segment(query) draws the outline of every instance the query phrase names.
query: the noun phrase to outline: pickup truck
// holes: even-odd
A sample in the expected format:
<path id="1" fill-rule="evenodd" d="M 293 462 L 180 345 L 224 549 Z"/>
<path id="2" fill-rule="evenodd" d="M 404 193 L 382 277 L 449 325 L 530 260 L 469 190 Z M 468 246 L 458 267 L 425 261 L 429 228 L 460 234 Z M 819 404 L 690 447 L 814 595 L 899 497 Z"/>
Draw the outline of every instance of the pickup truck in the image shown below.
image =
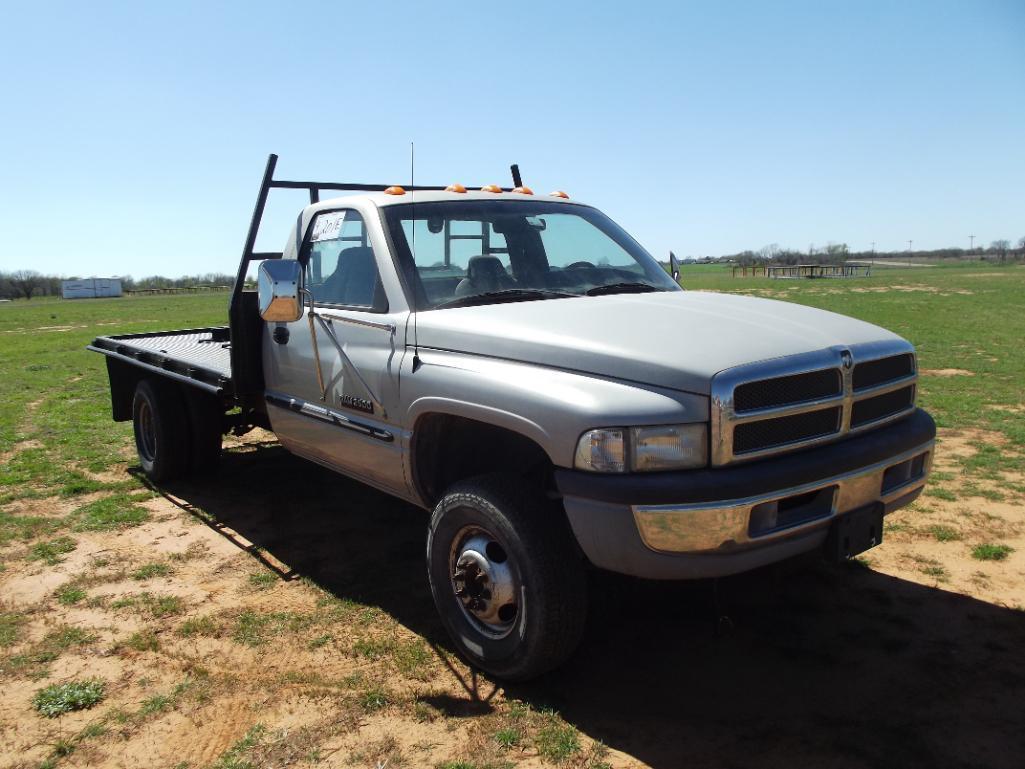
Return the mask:
<path id="1" fill-rule="evenodd" d="M 722 577 L 816 550 L 835 560 L 850 558 L 883 540 L 883 517 L 920 495 L 931 466 L 935 436 L 934 421 L 915 404 L 917 368 L 913 345 L 881 327 L 830 312 L 781 301 L 681 289 L 675 257 L 668 271 L 607 215 L 560 192 L 535 196 L 512 166 L 515 188 L 395 186 L 274 180 L 273 154 L 264 174 L 223 327 L 99 337 L 88 348 L 106 355 L 114 421 L 132 421 L 141 468 L 157 484 L 215 466 L 224 432 L 258 426 L 271 430 L 288 451 L 432 511 L 426 538 L 426 571 L 437 608 L 456 648 L 476 667 L 505 680 L 527 680 L 569 658 L 584 633 L 589 569 L 603 569 L 644 578 L 677 580 Z M 253 251 L 269 191 L 281 188 L 310 191 L 280 254 Z M 246 288 L 248 270 L 257 262 L 257 290 Z M 324 191 L 347 194 L 320 200 Z"/>

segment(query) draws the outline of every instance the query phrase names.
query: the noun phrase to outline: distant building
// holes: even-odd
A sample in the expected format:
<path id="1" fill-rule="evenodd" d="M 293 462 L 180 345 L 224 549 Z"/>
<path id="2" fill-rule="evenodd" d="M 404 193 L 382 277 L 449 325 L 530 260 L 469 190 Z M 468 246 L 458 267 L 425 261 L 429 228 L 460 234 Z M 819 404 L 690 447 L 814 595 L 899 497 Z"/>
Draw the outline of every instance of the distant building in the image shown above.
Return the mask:
<path id="1" fill-rule="evenodd" d="M 103 297 L 122 297 L 121 279 L 117 278 L 88 278 L 86 279 L 62 280 L 61 285 L 62 299 L 96 298 Z"/>

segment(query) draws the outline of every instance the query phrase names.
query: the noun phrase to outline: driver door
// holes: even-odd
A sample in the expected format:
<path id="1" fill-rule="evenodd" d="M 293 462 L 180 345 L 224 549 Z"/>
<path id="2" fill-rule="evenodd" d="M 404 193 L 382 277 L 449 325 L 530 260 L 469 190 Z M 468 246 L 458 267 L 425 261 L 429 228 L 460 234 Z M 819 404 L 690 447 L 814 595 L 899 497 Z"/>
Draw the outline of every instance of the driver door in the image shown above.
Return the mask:
<path id="1" fill-rule="evenodd" d="M 300 253 L 304 286 L 313 299 L 314 315 L 308 305 L 302 319 L 287 323 L 268 323 L 263 344 L 267 404 L 271 423 L 282 444 L 292 452 L 392 492 L 405 492 L 398 415 L 398 375 L 404 347 L 402 335 L 407 312 L 391 314 L 381 279 L 379 255 L 388 252 L 373 243 L 361 213 L 346 208 L 316 214 Z"/>

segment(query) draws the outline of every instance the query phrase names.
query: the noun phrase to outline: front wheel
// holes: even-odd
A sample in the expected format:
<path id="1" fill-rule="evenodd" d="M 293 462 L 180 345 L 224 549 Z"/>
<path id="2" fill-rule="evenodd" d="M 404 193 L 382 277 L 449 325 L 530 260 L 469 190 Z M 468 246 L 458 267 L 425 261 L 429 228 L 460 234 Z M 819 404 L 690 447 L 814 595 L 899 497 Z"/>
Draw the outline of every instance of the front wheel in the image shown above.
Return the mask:
<path id="1" fill-rule="evenodd" d="M 504 680 L 527 680 L 558 666 L 573 653 L 582 635 L 586 617 L 586 583 L 583 560 L 573 545 L 571 532 L 560 510 L 542 495 L 523 489 L 523 482 L 506 476 L 488 476 L 459 483 L 449 490 L 437 505 L 431 519 L 427 548 L 429 578 L 436 606 L 449 633 L 461 653 L 480 669 Z"/>

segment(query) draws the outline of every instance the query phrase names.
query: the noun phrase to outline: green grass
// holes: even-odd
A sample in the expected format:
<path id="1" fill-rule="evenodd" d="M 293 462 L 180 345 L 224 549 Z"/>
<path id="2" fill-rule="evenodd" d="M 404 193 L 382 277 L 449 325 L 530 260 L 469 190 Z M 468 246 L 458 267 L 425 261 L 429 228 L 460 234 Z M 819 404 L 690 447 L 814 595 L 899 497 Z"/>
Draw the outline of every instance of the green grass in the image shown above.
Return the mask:
<path id="1" fill-rule="evenodd" d="M 22 626 L 26 623 L 26 617 L 22 612 L 0 612 L 0 648 L 6 648 L 14 645 L 20 639 Z"/>
<path id="2" fill-rule="evenodd" d="M 136 596 L 125 596 L 114 601 L 110 605 L 110 609 L 131 609 L 140 613 L 144 613 L 156 618 L 163 618 L 182 613 L 185 608 L 183 600 L 179 597 L 171 595 L 161 595 L 144 592 Z"/>
<path id="3" fill-rule="evenodd" d="M 165 711 L 173 707 L 175 701 L 173 696 L 161 694 L 162 695 L 155 695 L 144 700 L 140 706 L 139 715 L 144 717 Z"/>
<path id="4" fill-rule="evenodd" d="M 42 542 L 38 542 L 31 547 L 29 558 L 32 560 L 42 561 L 48 565 L 56 565 L 64 560 L 63 556 L 75 550 L 77 545 L 74 540 L 67 536 L 63 536 L 56 539 Z"/>
<path id="5" fill-rule="evenodd" d="M 86 590 L 72 584 L 67 584 L 55 591 L 55 596 L 61 605 L 75 605 L 83 601 L 87 596 Z"/>
<path id="6" fill-rule="evenodd" d="M 28 545 L 23 557 L 51 566 L 60 563 L 75 547 L 73 531 L 110 531 L 143 523 L 149 514 L 140 503 L 151 496 L 139 479 L 125 473 L 125 458 L 132 455 L 131 424 L 112 422 L 104 358 L 84 348 L 97 335 L 213 325 L 225 322 L 225 295 L 212 293 L 186 297 L 139 297 L 74 303 L 50 301 L 17 302 L 0 308 L 0 434 L 0 452 L 6 456 L 0 467 L 0 547 L 16 541 Z M 16 500 L 44 500 L 46 514 L 9 507 Z M 84 495 L 95 495 L 68 515 L 55 514 Z M 122 475 L 112 479 L 96 475 L 113 471 Z M 65 330 L 44 330 L 58 325 Z"/>
<path id="7" fill-rule="evenodd" d="M 928 532 L 938 541 L 943 542 L 957 541 L 961 539 L 960 533 L 956 530 L 948 526 L 938 525 L 933 525 L 928 528 Z"/>
<path id="8" fill-rule="evenodd" d="M 972 557 L 978 560 L 989 561 L 1004 561 L 1013 550 L 1009 545 L 984 543 L 978 545 L 973 548 L 971 553 Z"/>
<path id="9" fill-rule="evenodd" d="M 268 571 L 254 573 L 249 575 L 249 585 L 257 589 L 265 589 L 271 587 L 279 581 L 279 577 L 275 573 Z"/>
<path id="10" fill-rule="evenodd" d="M 97 679 L 51 685 L 36 692 L 32 700 L 33 707 L 42 715 L 52 718 L 74 711 L 91 708 L 103 700 L 105 693 L 105 683 Z"/>
<path id="11" fill-rule="evenodd" d="M 65 625 L 53 630 L 27 650 L 16 655 L 0 659 L 0 673 L 7 673 L 35 678 L 41 677 L 47 672 L 49 664 L 55 660 L 64 652 L 72 648 L 85 646 L 95 641 L 95 635 L 83 629 Z"/>
<path id="12" fill-rule="evenodd" d="M 190 638 L 198 636 L 209 637 L 215 636 L 220 632 L 220 628 L 217 622 L 211 616 L 200 616 L 185 620 L 179 627 L 177 631 L 178 635 L 185 638 Z"/>
<path id="13" fill-rule="evenodd" d="M 581 751 L 581 747 L 578 733 L 575 728 L 562 722 L 553 714 L 546 714 L 545 722 L 540 728 L 534 738 L 534 744 L 539 756 L 543 759 L 555 763 L 562 763 Z"/>
<path id="14" fill-rule="evenodd" d="M 221 754 L 211 767 L 211 769 L 253 769 L 254 765 L 246 758 L 246 754 L 261 743 L 266 734 L 266 728 L 260 724 L 256 724 L 248 730 L 244 736 L 225 752 Z"/>
<path id="15" fill-rule="evenodd" d="M 519 747 L 523 740 L 523 735 L 519 728 L 513 727 L 507 727 L 497 731 L 495 735 L 495 741 L 502 749 L 509 749 Z"/>
<path id="16" fill-rule="evenodd" d="M 925 490 L 924 495 L 948 501 L 957 501 L 958 496 L 946 488 L 934 485 L 928 485 Z"/>
<path id="17" fill-rule="evenodd" d="M 148 563 L 134 570 L 130 575 L 132 579 L 140 581 L 147 580 L 156 577 L 161 577 L 169 575 L 171 571 L 170 567 L 166 564 L 160 563 Z"/>
<path id="18" fill-rule="evenodd" d="M 363 710 L 368 713 L 382 709 L 388 706 L 392 700 L 390 694 L 383 688 L 379 686 L 373 686 L 364 690 L 359 694 L 358 701 Z"/>
<path id="19" fill-rule="evenodd" d="M 150 630 L 143 630 L 135 632 L 124 641 L 124 645 L 138 652 L 155 651 L 159 650 L 159 641 L 156 635 Z"/>
<path id="20" fill-rule="evenodd" d="M 79 531 L 108 531 L 140 525 L 148 519 L 150 513 L 136 503 L 151 496 L 150 494 L 118 494 L 100 499 L 78 508 L 73 515 L 77 519 L 74 528 Z"/>
<path id="21" fill-rule="evenodd" d="M 921 573 L 934 578 L 940 581 L 945 581 L 949 578 L 949 574 L 943 566 L 939 565 L 928 565 L 920 568 Z"/>

